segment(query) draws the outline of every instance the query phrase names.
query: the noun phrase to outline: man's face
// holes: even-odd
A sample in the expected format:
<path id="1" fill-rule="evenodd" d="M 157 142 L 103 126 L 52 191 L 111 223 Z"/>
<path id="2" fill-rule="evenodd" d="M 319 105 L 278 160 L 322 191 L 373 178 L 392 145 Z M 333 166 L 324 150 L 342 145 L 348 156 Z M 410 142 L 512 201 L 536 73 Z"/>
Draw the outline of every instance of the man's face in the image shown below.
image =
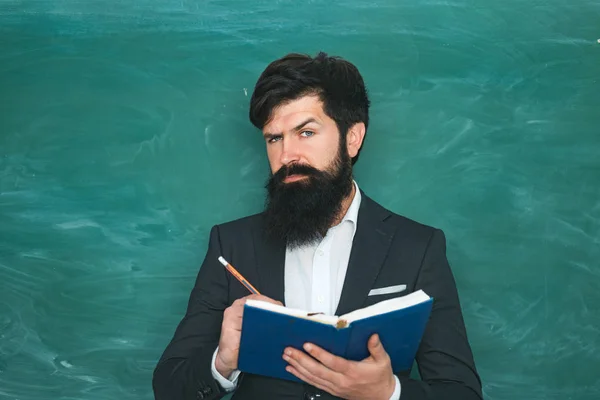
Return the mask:
<path id="1" fill-rule="evenodd" d="M 271 120 L 263 129 L 263 134 L 266 142 L 267 154 L 273 175 L 283 167 L 291 164 L 306 165 L 322 171 L 327 170 L 332 164 L 338 154 L 340 142 L 340 135 L 335 121 L 325 114 L 320 100 L 315 96 L 306 96 L 275 109 Z M 284 182 L 288 183 L 308 179 L 305 175 L 296 174 L 285 178 Z"/>
<path id="2" fill-rule="evenodd" d="M 266 230 L 267 235 L 276 240 L 284 239 L 289 247 L 293 247 L 313 243 L 323 237 L 339 215 L 343 200 L 352 192 L 352 164 L 347 148 L 343 144 L 336 123 L 324 113 L 320 102 L 315 97 L 305 97 L 274 110 L 272 121 L 263 129 L 272 173 L 267 184 L 268 195 L 265 213 L 267 219 Z"/>

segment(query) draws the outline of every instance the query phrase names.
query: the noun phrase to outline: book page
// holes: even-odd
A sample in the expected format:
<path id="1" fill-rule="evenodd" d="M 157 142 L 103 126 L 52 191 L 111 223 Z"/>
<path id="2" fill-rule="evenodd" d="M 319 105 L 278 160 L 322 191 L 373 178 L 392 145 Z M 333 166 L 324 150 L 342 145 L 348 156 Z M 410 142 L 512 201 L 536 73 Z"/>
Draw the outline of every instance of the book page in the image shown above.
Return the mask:
<path id="1" fill-rule="evenodd" d="M 271 311 L 296 317 L 308 319 L 323 323 L 332 325 L 336 325 L 339 318 L 335 316 L 326 315 L 322 314 L 309 315 L 313 314 L 305 310 L 290 308 L 275 304 L 259 300 L 254 300 L 248 299 L 245 304 L 249 306 Z"/>
<path id="2" fill-rule="evenodd" d="M 369 317 L 386 313 L 388 312 L 405 308 L 421 303 L 430 299 L 430 298 L 426 293 L 420 290 L 404 296 L 382 301 L 371 306 L 356 310 L 340 317 L 340 319 L 347 321 L 348 323 Z"/>

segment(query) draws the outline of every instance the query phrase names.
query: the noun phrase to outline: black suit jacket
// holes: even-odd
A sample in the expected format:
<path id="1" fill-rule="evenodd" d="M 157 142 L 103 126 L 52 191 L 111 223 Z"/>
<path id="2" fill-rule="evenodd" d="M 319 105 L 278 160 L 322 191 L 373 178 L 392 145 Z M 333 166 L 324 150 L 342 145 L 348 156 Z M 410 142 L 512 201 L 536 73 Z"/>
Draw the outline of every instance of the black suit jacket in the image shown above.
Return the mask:
<path id="1" fill-rule="evenodd" d="M 468 341 L 454 278 L 446 257 L 445 237 L 442 231 L 413 221 L 387 210 L 361 192 L 362 200 L 358 215 L 358 222 L 342 292 L 336 315 L 340 315 L 385 299 L 421 289 L 434 298 L 432 313 L 416 357 L 421 380 L 409 379 L 410 371 L 395 371 L 401 382 L 401 400 L 434 399 L 478 400 L 482 398 L 481 385 Z M 284 277 L 285 243 L 267 242 L 261 232 L 263 220 L 262 213 L 213 227 L 210 234 L 208 250 L 191 293 L 186 313 L 159 361 L 153 375 L 153 389 L 157 400 L 219 399 L 226 394 L 211 374 L 212 356 L 218 344 L 224 310 L 236 300 L 249 294 L 246 288 L 227 272 L 217 259 L 222 255 L 264 295 L 284 303 Z M 233 400 L 259 399 L 332 399 L 336 398 L 307 384 L 241 373 Z M 390 295 L 368 296 L 370 289 L 401 284 L 407 285 L 407 291 Z"/>

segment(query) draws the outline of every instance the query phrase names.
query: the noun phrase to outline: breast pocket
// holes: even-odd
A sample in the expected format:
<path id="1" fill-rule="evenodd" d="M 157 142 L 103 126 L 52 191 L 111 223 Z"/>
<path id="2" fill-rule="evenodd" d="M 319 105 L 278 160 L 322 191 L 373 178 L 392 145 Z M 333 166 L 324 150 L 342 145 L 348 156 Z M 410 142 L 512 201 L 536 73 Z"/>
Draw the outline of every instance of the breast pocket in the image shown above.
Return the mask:
<path id="1" fill-rule="evenodd" d="M 401 285 L 396 285 L 383 287 L 379 288 L 371 289 L 368 295 L 369 296 L 373 296 L 390 294 L 394 294 L 398 293 L 403 292 L 407 289 L 405 284 L 399 284 Z"/>
<path id="2" fill-rule="evenodd" d="M 397 284 L 399 285 L 394 285 L 382 287 L 377 287 L 370 290 L 367 297 L 365 305 L 366 306 L 372 305 L 381 301 L 403 296 L 407 294 L 407 284 Z"/>

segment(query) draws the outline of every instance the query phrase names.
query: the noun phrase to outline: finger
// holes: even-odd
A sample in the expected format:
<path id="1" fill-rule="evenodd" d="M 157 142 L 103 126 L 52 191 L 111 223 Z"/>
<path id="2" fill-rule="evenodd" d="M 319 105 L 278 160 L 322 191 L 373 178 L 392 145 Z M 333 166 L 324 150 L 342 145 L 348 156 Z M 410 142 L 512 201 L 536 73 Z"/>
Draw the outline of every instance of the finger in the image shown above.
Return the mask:
<path id="1" fill-rule="evenodd" d="M 230 308 L 234 309 L 235 310 L 241 314 L 243 313 L 243 311 L 245 304 L 248 299 L 248 297 L 244 297 L 236 299 Z"/>
<path id="2" fill-rule="evenodd" d="M 368 349 L 373 359 L 377 362 L 381 361 L 385 361 L 388 357 L 388 355 L 383 346 L 377 334 L 373 334 L 370 338 L 368 342 Z"/>
<path id="3" fill-rule="evenodd" d="M 231 351 L 237 353 L 239 349 L 241 342 L 241 330 L 236 329 L 232 327 L 228 327 L 222 330 L 220 338 L 219 343 L 220 350 L 226 350 Z"/>
<path id="4" fill-rule="evenodd" d="M 301 376 L 296 375 L 304 381 L 320 388 L 332 389 L 336 384 L 324 376 L 330 376 L 331 371 L 328 371 L 326 367 L 313 360 L 308 356 L 303 353 L 301 358 L 308 358 L 302 362 L 294 358 L 289 357 L 284 354 L 284 360 L 288 362 L 291 367 Z"/>
<path id="5" fill-rule="evenodd" d="M 247 298 L 245 297 L 244 297 L 236 299 L 232 304 L 232 307 L 243 307 L 243 306 L 245 303 Z"/>
<path id="6" fill-rule="evenodd" d="M 223 318 L 223 325 L 235 324 L 239 324 L 241 327 L 242 318 L 243 314 L 242 313 L 242 309 L 240 308 L 238 309 L 233 307 L 229 307 L 224 311 Z"/>
<path id="7" fill-rule="evenodd" d="M 234 318 L 224 321 L 224 322 L 222 326 L 222 330 L 225 331 L 231 330 L 240 331 L 242 330 L 242 322 L 243 322 L 241 318 L 239 319 Z"/>
<path id="8" fill-rule="evenodd" d="M 238 302 L 238 300 L 236 300 L 232 305 L 225 309 L 227 310 L 224 311 L 234 314 L 242 314 L 244 306 L 244 303 L 242 302 Z"/>
<path id="9" fill-rule="evenodd" d="M 251 294 L 242 298 L 244 302 L 244 303 L 248 300 L 256 300 L 270 302 L 271 300 L 271 299 L 263 295 L 257 294 Z"/>
<path id="10" fill-rule="evenodd" d="M 224 332 L 226 333 L 230 343 L 237 343 L 239 346 L 239 343 L 241 339 L 241 330 L 239 330 L 234 327 L 228 327 Z"/>
<path id="11" fill-rule="evenodd" d="M 352 363 L 345 359 L 332 354 L 325 350 L 320 347 L 310 343 L 304 344 L 304 349 L 313 357 L 319 361 L 330 370 L 343 374 L 347 372 Z"/>
<path id="12" fill-rule="evenodd" d="M 315 379 L 336 384 L 339 380 L 341 376 L 310 356 L 299 350 L 291 348 L 287 348 L 283 356 L 286 361 L 295 367 L 306 375 L 309 375 Z"/>
<path id="13" fill-rule="evenodd" d="M 290 365 L 286 367 L 286 371 L 292 374 L 301 380 L 311 385 L 329 393 L 335 396 L 339 396 L 339 392 L 329 383 L 325 382 L 320 383 L 312 377 L 302 372 L 298 369 Z"/>

